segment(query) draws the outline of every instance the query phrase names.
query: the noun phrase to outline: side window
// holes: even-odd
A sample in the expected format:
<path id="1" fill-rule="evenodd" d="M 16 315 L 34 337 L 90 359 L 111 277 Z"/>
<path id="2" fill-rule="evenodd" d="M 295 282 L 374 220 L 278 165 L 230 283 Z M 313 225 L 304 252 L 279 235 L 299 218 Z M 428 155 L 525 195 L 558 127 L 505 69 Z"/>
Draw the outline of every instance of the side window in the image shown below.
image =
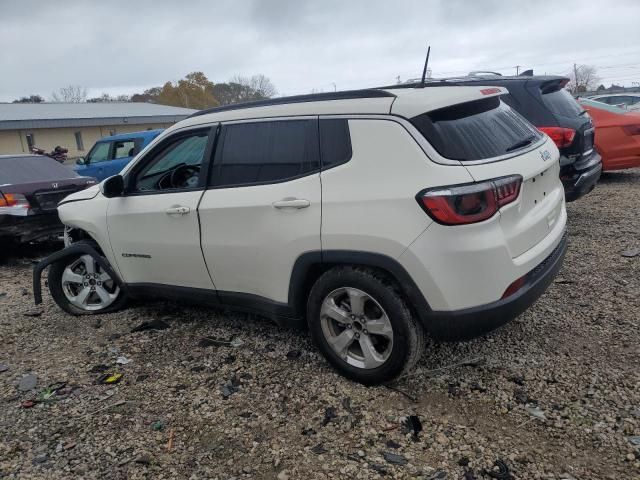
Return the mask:
<path id="1" fill-rule="evenodd" d="M 311 173 L 319 170 L 317 127 L 316 120 L 281 120 L 225 125 L 222 129 L 220 142 L 216 154 L 210 185 L 216 187 L 250 185 L 281 182 Z"/>
<path id="2" fill-rule="evenodd" d="M 113 158 L 116 159 L 124 158 L 133 156 L 135 151 L 135 141 L 136 140 L 133 139 L 129 140 L 118 141 L 114 142 L 114 151 Z"/>
<path id="3" fill-rule="evenodd" d="M 324 170 L 347 162 L 351 159 L 352 153 L 352 148 L 349 130 L 348 120 L 344 119 L 321 119 L 319 128 L 320 132 L 320 143 L 322 166 Z"/>
<path id="4" fill-rule="evenodd" d="M 205 152 L 207 147 L 209 130 L 180 135 L 160 145 L 146 156 L 144 166 L 138 171 L 130 184 L 135 192 L 145 192 L 166 191 L 196 188 L 200 185 L 200 174 Z"/>
<path id="5" fill-rule="evenodd" d="M 92 164 L 104 162 L 109 160 L 109 154 L 111 143 L 109 142 L 99 142 L 101 143 L 96 143 L 89 153 L 87 157 L 86 164 Z"/>

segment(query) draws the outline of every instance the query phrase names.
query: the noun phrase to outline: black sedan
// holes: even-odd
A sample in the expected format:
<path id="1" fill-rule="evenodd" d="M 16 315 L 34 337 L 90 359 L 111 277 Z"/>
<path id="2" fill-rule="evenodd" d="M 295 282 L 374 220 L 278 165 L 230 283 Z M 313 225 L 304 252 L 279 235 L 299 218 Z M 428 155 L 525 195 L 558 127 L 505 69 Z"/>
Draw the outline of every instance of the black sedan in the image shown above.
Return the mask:
<path id="1" fill-rule="evenodd" d="M 71 193 L 84 189 L 96 183 L 95 178 L 79 176 L 71 169 L 46 156 L 36 155 L 0 155 L 0 242 L 7 241 L 21 243 L 61 236 L 63 232 L 63 226 L 58 218 L 57 209 L 58 202 Z"/>

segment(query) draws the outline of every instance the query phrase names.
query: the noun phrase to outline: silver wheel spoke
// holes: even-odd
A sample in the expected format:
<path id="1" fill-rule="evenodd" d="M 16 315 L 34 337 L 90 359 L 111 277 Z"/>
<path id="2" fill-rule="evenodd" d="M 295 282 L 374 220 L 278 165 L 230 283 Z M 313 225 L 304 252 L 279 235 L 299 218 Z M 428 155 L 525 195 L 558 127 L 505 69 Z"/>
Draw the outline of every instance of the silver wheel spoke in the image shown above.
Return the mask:
<path id="1" fill-rule="evenodd" d="M 110 294 L 106 291 L 106 289 L 101 286 L 95 286 L 95 291 L 100 298 L 101 301 L 106 304 L 110 303 L 112 299 Z"/>
<path id="2" fill-rule="evenodd" d="M 68 267 L 63 271 L 62 280 L 62 282 L 65 283 L 82 284 L 84 279 L 83 280 L 83 276 L 74 272 Z"/>
<path id="3" fill-rule="evenodd" d="M 359 316 L 364 315 L 364 304 L 368 296 L 364 292 L 354 289 L 348 289 L 347 292 L 348 293 L 351 311 L 354 315 Z"/>
<path id="4" fill-rule="evenodd" d="M 83 255 L 81 258 L 86 270 L 86 273 L 91 274 L 95 273 L 95 262 L 92 256 L 90 255 Z"/>
<path id="5" fill-rule="evenodd" d="M 105 272 L 101 272 L 98 277 L 102 282 L 110 281 L 111 279 L 111 277 Z"/>
<path id="6" fill-rule="evenodd" d="M 335 320 L 342 323 L 350 323 L 349 313 L 336 305 L 334 299 L 330 299 L 324 302 L 321 309 L 321 316 L 326 316 Z"/>
<path id="7" fill-rule="evenodd" d="M 378 335 L 382 336 L 386 338 L 393 338 L 393 330 L 390 322 L 387 316 L 383 315 L 381 318 L 372 320 L 367 320 L 366 327 L 369 334 L 374 335 Z"/>
<path id="8" fill-rule="evenodd" d="M 87 302 L 87 300 L 92 290 L 88 287 L 84 287 L 78 294 L 75 298 L 73 302 L 79 304 L 77 305 L 85 306 Z"/>
<path id="9" fill-rule="evenodd" d="M 335 351 L 342 357 L 346 356 L 348 348 L 350 347 L 354 340 L 355 335 L 353 331 L 346 328 L 342 333 L 334 337 L 327 339 L 332 346 Z"/>
<path id="10" fill-rule="evenodd" d="M 359 343 L 363 354 L 365 368 L 373 368 L 377 367 L 382 364 L 385 360 L 377 351 L 374 346 L 369 336 L 365 335 L 361 335 L 359 339 Z"/>

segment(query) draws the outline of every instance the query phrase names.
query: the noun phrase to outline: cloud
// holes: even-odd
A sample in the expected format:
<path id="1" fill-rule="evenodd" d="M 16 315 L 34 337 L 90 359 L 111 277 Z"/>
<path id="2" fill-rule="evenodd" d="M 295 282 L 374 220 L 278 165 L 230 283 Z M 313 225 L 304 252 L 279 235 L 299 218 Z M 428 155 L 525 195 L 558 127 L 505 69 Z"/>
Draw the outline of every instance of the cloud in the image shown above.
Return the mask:
<path id="1" fill-rule="evenodd" d="M 185 1 L 113 0 L 106 2 L 25 0 L 3 4 L 0 19 L 0 66 L 0 100 L 8 101 L 34 92 L 48 97 L 52 91 L 69 84 L 87 86 L 91 92 L 131 93 L 175 79 L 200 69 L 213 81 L 225 81 L 234 75 L 266 74 L 283 94 L 297 94 L 317 90 L 347 89 L 393 83 L 398 75 L 402 80 L 420 75 L 427 43 L 432 45 L 431 67 L 435 76 L 460 74 L 479 69 L 494 69 L 513 74 L 515 65 L 534 68 L 537 73 L 566 73 L 573 62 L 594 64 L 606 83 L 640 81 L 640 32 L 635 19 L 640 16 L 640 2 L 619 0 L 609 8 L 602 3 L 573 1 L 543 1 L 443 0 L 353 1 L 255 0 Z"/>

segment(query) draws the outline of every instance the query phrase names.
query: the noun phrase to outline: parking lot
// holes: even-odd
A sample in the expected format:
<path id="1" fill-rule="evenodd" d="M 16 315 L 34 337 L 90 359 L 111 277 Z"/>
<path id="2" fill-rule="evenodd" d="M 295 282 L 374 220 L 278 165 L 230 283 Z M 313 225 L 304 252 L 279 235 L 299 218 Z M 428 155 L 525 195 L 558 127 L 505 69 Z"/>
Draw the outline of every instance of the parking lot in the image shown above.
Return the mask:
<path id="1" fill-rule="evenodd" d="M 311 344 L 305 332 L 284 330 L 253 316 L 166 303 L 138 304 L 121 313 L 92 317 L 72 317 L 62 312 L 46 293 L 43 309 L 35 309 L 31 291 L 31 262 L 46 253 L 40 247 L 5 253 L 0 272 L 0 478 L 254 478 L 258 479 L 339 478 L 491 478 L 488 472 L 499 458 L 517 479 L 633 479 L 640 475 L 640 430 L 640 255 L 632 256 L 640 246 L 640 169 L 606 174 L 594 192 L 568 206 L 570 247 L 563 267 L 554 284 L 534 306 L 509 325 L 488 336 L 464 343 L 430 344 L 415 374 L 387 387 L 366 388 L 335 374 Z M 163 329 L 130 333 L 137 325 L 161 319 Z M 18 384 L 27 373 L 38 377 L 34 390 L 18 389 Z M 123 373 L 118 384 L 100 384 L 95 381 L 103 374 Z M 59 381 L 67 384 L 55 393 L 42 391 Z M 413 414 L 420 422 L 402 421 Z"/>

